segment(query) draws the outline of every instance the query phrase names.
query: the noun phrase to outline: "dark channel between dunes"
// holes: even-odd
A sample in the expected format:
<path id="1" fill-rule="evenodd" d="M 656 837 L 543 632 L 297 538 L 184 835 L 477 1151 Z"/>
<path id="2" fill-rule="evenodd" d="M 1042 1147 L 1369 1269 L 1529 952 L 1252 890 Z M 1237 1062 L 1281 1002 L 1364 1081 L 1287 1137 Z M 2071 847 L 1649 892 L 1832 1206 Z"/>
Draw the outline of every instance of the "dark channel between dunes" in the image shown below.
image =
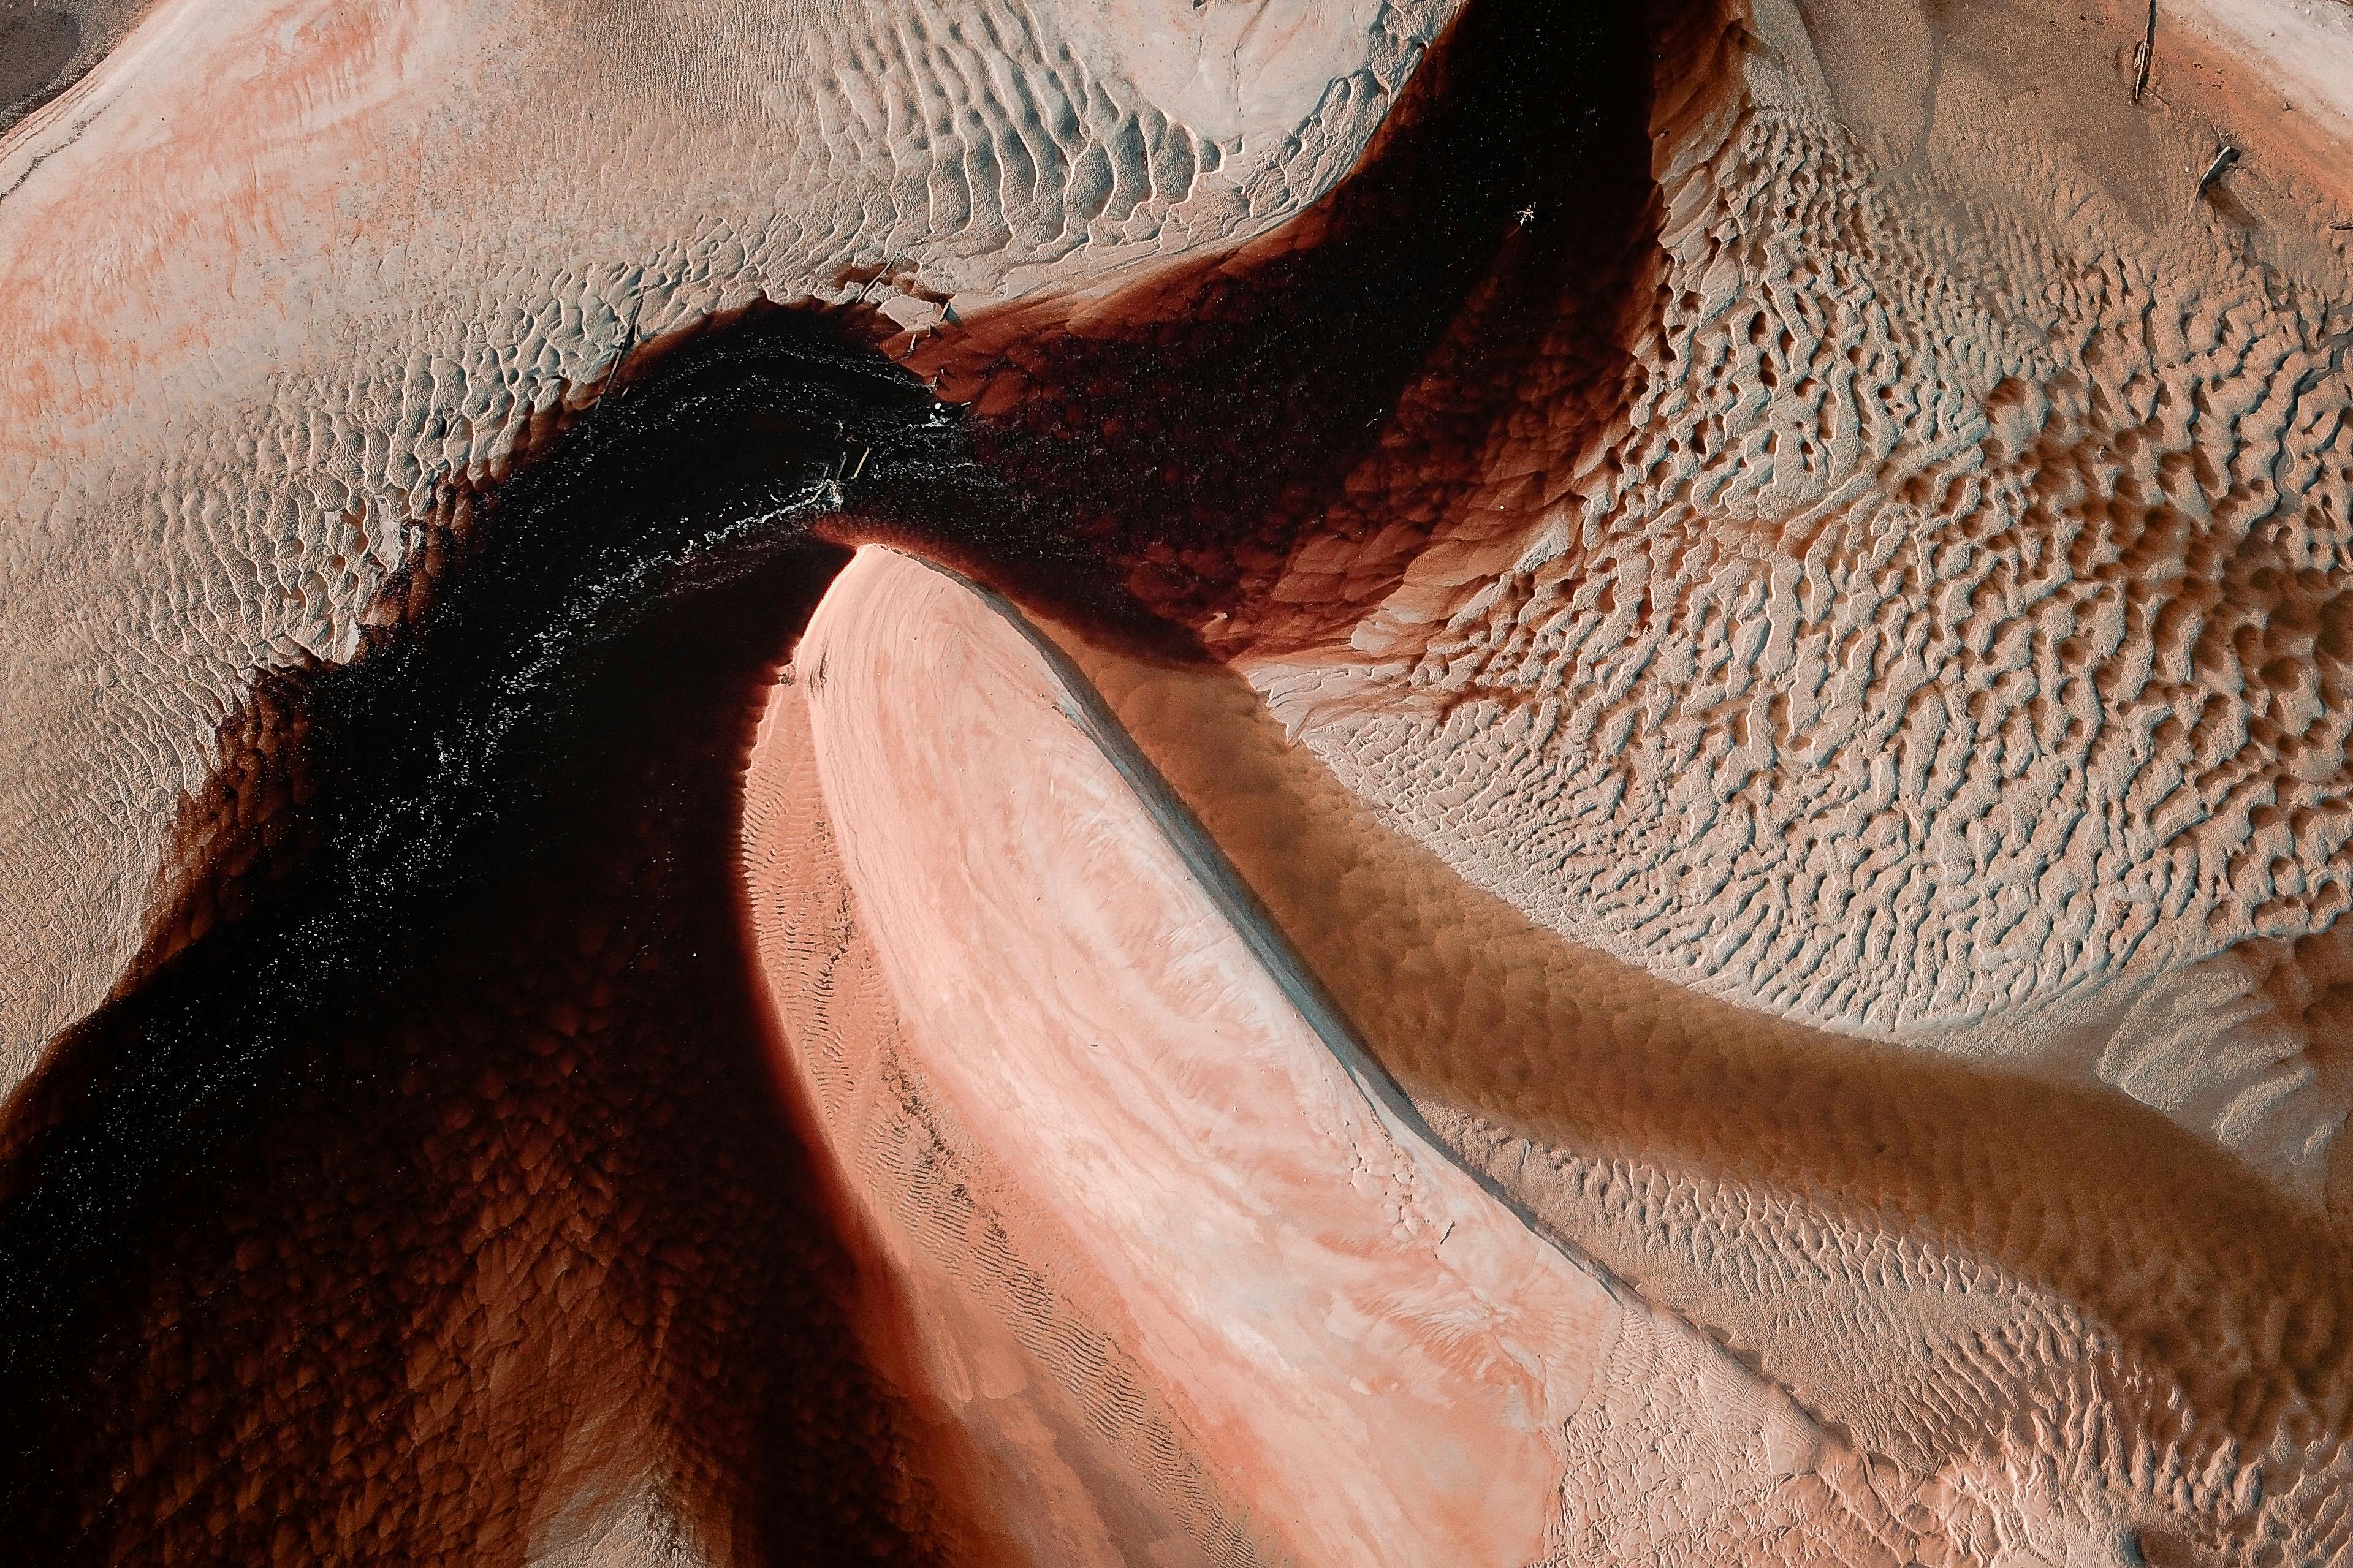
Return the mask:
<path id="1" fill-rule="evenodd" d="M 775 510 L 829 474 L 844 440 L 872 444 L 877 494 L 915 470 L 951 487 L 957 433 L 906 380 L 817 321 L 777 315 L 684 348 L 488 504 L 417 620 L 349 663 L 276 679 L 271 700 L 301 719 L 299 754 L 273 760 L 311 850 L 74 1032 L 11 1110 L 0 1240 L 0 1407 L 9 1411 L 0 1520 L 33 1562 L 521 1562 L 535 1516 L 604 1462 L 653 1452 L 672 1506 L 732 1562 L 926 1562 L 955 1522 L 851 1327 L 865 1300 L 824 1174 L 808 1161 L 746 958 L 732 875 L 735 783 L 759 692 L 845 553 Z"/>
<path id="2" fill-rule="evenodd" d="M 226 734 L 219 778 L 188 815 L 187 870 L 113 1000 L 56 1042 L 0 1130 L 0 1540 L 38 1563 L 521 1563 L 543 1518 L 587 1482 L 641 1474 L 718 1563 L 989 1561 L 986 1511 L 872 1360 L 896 1310 L 809 1144 L 756 977 L 734 874 L 737 784 L 758 702 L 852 539 L 890 538 L 950 561 L 1021 600 L 1142 651 L 1184 656 L 1211 616 L 1250 616 L 1288 547 L 1314 529 L 1351 530 L 1341 490 L 1413 389 L 1397 483 L 1435 491 L 1461 483 L 1491 424 L 1535 375 L 1521 330 L 1528 312 L 1590 321 L 1591 353 L 1535 379 L 1603 400 L 1653 202 L 1645 133 L 1653 56 L 1668 31 L 1614 8 L 1479 0 L 1441 43 L 1364 169 L 1260 260 L 1205 264 L 1099 312 L 1084 334 L 1021 310 L 975 325 L 954 372 L 987 395 L 977 412 L 941 403 L 882 352 L 887 325 L 863 313 L 758 310 L 638 357 L 617 394 L 539 447 L 402 592 L 406 607 L 347 665 L 268 674 Z M 818 499 L 847 454 L 871 453 L 837 508 Z M 1267 638 L 1304 636 L 1293 605 Z"/>
<path id="3" fill-rule="evenodd" d="M 758 310 L 638 354 L 601 405 L 546 439 L 498 490 L 453 500 L 451 531 L 351 664 L 267 675 L 233 723 L 147 952 L 107 1005 L 56 1042 L 0 1125 L 0 1542 L 27 1563 L 522 1563 L 540 1520 L 588 1480 L 642 1473 L 717 1563 L 991 1562 L 994 1508 L 900 1394 L 889 1330 L 899 1313 L 786 1085 L 734 879 L 739 776 L 758 703 L 851 542 L 899 542 L 1106 642 L 1159 658 L 1310 644 L 1350 624 L 1447 525 L 1502 420 L 1539 405 L 1559 441 L 1615 417 L 1642 372 L 1622 347 L 1651 303 L 1650 83 L 1707 84 L 1744 45 L 1710 5 L 1630 8 L 1475 0 L 1423 68 L 1361 171 L 1282 236 L 1091 304 L 1013 306 L 913 350 L 866 312 Z M 2191 1398 L 2141 1418 L 2194 1447 L 2334 1443 L 2353 1391 L 2343 1241 L 2218 1178 L 2183 1141 L 2106 1107 L 2035 1102 L 1956 1069 L 1749 1047 L 1730 1028 L 1626 1063 L 1568 1024 L 1521 1104 L 1485 1108 L 1560 1147 L 1640 1153 L 1997 1261 L 2079 1303 Z M 1331 603 L 1271 593 L 1295 544 L 1368 539 L 1402 521 L 1407 541 Z M 1305 956 L 1367 1016 L 1394 999 L 1388 956 L 1341 938 Z M 1506 942 L 1446 981 L 1438 1012 L 1508 988 L 1507 961 L 1545 962 L 1544 940 L 1496 917 Z M 1780 1105 L 1852 1100 L 1866 1145 L 1792 1136 Z M 2179 1255 L 2133 1256 L 2102 1226 L 2144 1209 L 2167 1215 Z M 1303 828 L 1286 865 L 1303 888 L 1346 860 Z M 2277 1331 L 2223 1351 L 2232 1321 L 2270 1314 Z M 1365 1031 L 1396 1065 L 1417 1051 L 1377 1018 Z M 823 486 L 863 451 L 836 509 Z M 2179 1263 L 2170 1291 L 2134 1276 Z"/>

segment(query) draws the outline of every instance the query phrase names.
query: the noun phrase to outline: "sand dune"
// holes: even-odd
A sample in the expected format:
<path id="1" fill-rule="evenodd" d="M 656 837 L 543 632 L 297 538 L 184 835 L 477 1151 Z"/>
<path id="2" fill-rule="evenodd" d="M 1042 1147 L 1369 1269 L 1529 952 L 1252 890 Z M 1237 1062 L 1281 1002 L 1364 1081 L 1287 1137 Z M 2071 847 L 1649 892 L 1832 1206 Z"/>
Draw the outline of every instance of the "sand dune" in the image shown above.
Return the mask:
<path id="1" fill-rule="evenodd" d="M 1450 9 L 1443 5 L 1309 5 L 1244 29 L 1167 0 L 1112 13 L 997 5 L 753 8 L 321 5 L 312 0 L 160 4 L 105 63 L 0 140 L 0 486 L 12 611 L 0 626 L 0 720 L 12 740 L 0 776 L 1 933 L 16 958 L 0 977 L 0 1044 L 12 1081 L 42 1041 L 100 999 L 130 958 L 178 798 L 202 785 L 217 729 L 259 670 L 351 657 L 394 582 L 470 514 L 459 495 L 507 472 L 516 449 L 594 399 L 626 351 L 754 300 L 867 301 L 911 326 L 1265 233 L 1344 174 Z"/>
<path id="2" fill-rule="evenodd" d="M 912 0 L 890 5 L 36 0 L 0 12 L 0 1524 L 56 1562 L 1775 1563 L 2273 1565 L 2353 1562 L 2353 11 L 2339 1 L 1661 0 Z"/>
<path id="3" fill-rule="evenodd" d="M 1326 1038 L 1183 853 L 1181 806 L 1155 814 L 1116 732 L 1075 722 L 1092 696 L 979 595 L 913 562 L 870 549 L 834 584 L 764 717 L 747 784 L 746 872 L 764 967 L 793 1053 L 916 1314 L 917 1366 L 940 1412 L 984 1456 L 1011 1532 L 1042 1563 L 1118 1562 L 1142 1549 L 1173 1561 L 1450 1563 L 1583 1562 L 1595 1547 L 1727 1526 L 1757 1544 L 1793 1528 L 1860 1560 L 1902 1561 L 1868 1510 L 1809 1505 L 1860 1468 L 1786 1398 L 1685 1323 L 1607 1285 L 1463 1171 L 1345 1036 Z M 1653 1446 L 1667 1429 L 1681 1433 L 1672 1464 Z"/>

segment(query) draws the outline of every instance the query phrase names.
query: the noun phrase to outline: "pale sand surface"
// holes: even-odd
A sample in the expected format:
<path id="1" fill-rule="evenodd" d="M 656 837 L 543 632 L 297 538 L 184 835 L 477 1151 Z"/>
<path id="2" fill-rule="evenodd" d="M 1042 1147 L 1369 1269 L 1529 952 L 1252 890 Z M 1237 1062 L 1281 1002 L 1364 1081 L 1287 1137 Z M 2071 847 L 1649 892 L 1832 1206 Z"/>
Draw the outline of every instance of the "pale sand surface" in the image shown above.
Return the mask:
<path id="1" fill-rule="evenodd" d="M 2324 935 L 2347 901 L 2337 543 L 2349 510 L 2341 336 L 2348 251 L 2333 9 L 2314 0 L 2165 8 L 2149 97 L 2126 95 L 2138 10 L 1770 2 L 1737 26 L 1754 46 L 1726 94 L 1666 83 L 1653 132 L 1667 216 L 1634 420 L 1591 448 L 1556 449 L 1540 389 L 1444 522 L 1451 536 L 1342 648 L 1253 675 L 1353 791 L 1535 920 L 1683 984 L 1836 1030 L 2014 1059 L 2063 1055 L 2316 1193 L 2349 1090 L 2323 1016 L 2345 957 Z M 421 552 L 453 480 L 495 474 L 532 423 L 593 396 L 623 347 L 752 299 L 875 297 L 913 325 L 965 304 L 1076 288 L 1272 228 L 1344 172 L 1448 7 L 1189 8 L 765 14 L 321 7 L 295 0 L 161 5 L 98 70 L 0 140 L 0 553 L 12 594 L 0 630 L 0 853 L 5 1074 L 103 994 L 136 946 L 176 802 L 212 765 L 211 734 L 260 667 L 347 654 L 388 576 Z M 1382 538 L 1303 552 L 1283 592 L 1310 602 L 1379 560 Z M 2195 1017 L 2154 1047 L 2104 1039 L 2133 1010 Z M 1055 142 L 1025 184 L 974 129 Z M 2218 201 L 2189 194 L 2222 136 L 2247 150 Z"/>
<path id="2" fill-rule="evenodd" d="M 1446 1142 L 1546 1226 L 1760 1367 L 1763 1381 L 1633 1301 L 1612 1337 L 1497 1308 L 1480 1340 L 1432 1330 L 1497 1278 L 1580 1288 L 1455 1170 L 1366 1102 L 1133 795 L 1056 713 L 1050 675 L 963 589 L 870 555 L 823 620 L 871 700 L 832 709 L 807 667 L 772 710 L 749 851 L 777 1001 L 931 1329 L 937 1409 L 1008 1491 L 1036 1489 L 1035 1552 L 1085 1561 L 1119 1537 L 1300 1551 L 1377 1536 L 1413 1495 L 1508 1558 L 1533 1530 L 1564 1561 L 2332 1562 L 2346 1555 L 2348 1103 L 2352 1101 L 2353 400 L 2344 8 L 2315 0 L 2167 3 L 2147 98 L 2126 91 L 2143 8 L 1757 0 L 1727 91 L 1662 95 L 1653 132 L 1663 212 L 1625 419 L 1596 435 L 1538 384 L 1435 522 L 1303 546 L 1280 594 L 1325 603 L 1436 531 L 1398 591 L 1332 644 L 1202 676 L 1073 650 Z M 0 1082 L 107 991 L 137 945 L 173 815 L 256 668 L 349 654 L 385 582 L 420 554 L 451 484 L 501 473 L 532 429 L 593 397 L 624 347 L 754 299 L 877 297 L 903 321 L 1101 282 L 1271 230 L 1345 171 L 1447 8 L 1307 5 L 1243 26 L 1223 7 L 631 10 L 166 0 L 91 74 L 0 137 Z M 1490 1515 L 1473 1482 L 1408 1443 L 1360 1475 L 1304 1431 L 1435 1401 L 1440 1370 L 1491 1402 L 1495 1486 L 1559 1496 Z M 1268 1233 L 1248 1181 L 1280 1181 L 1305 1224 L 1281 1279 L 1411 1326 L 1352 1339 L 1293 1299 L 1273 1346 L 1325 1372 L 1269 1400 L 1263 1346 L 1231 1338 Z M 1750 1405 L 1782 1387 L 1825 1425 L 1820 1444 L 1760 1441 Z M 1493 1242 L 1468 1274 L 1430 1268 L 1457 1202 Z M 1160 1268 L 1169 1214 L 1229 1227 L 1184 1271 Z M 1380 1186 L 1340 1183 L 1364 1148 L 1407 1205 L 1364 1231 Z M 1008 142 L 1043 133 L 1060 153 L 1008 177 Z M 2197 177 L 2225 140 L 2245 156 L 2204 199 Z M 1110 1025 L 1151 1042 L 1114 1081 Z"/>
<path id="3" fill-rule="evenodd" d="M 2310 1546 L 2345 1480 L 2340 1456 L 2308 1438 L 2339 1429 L 2352 1392 L 2339 1309 L 2349 1277 L 2341 1215 L 2323 1216 L 2109 1089 L 2038 1082 L 1843 1038 L 1709 1000 L 1564 940 L 1453 871 L 1348 794 L 1305 745 L 1291 744 L 1239 677 L 1141 664 L 1066 637 L 1065 645 L 1439 1131 L 1535 1215 L 1656 1301 L 1704 1323 L 1859 1447 L 1943 1487 L 1961 1558 L 2003 1540 L 2037 1551 L 2130 1530 L 2242 1531 Z M 2255 1325 L 2295 1321 L 2283 1341 Z"/>
<path id="4" fill-rule="evenodd" d="M 1240 627 L 1232 648 L 1280 721 L 1387 822 L 1538 923 L 1680 985 L 1816 1026 L 2116 1087 L 2316 1202 L 2353 1089 L 2344 1031 L 2353 961 L 2339 919 L 2353 899 L 2353 391 L 2344 358 L 2353 283 L 2353 155 L 2329 119 L 2337 98 L 2200 42 L 2223 23 L 2167 6 L 2149 95 L 2129 99 L 2137 8 L 1871 5 L 1760 4 L 1736 94 L 1662 100 L 1652 130 L 1665 216 L 1654 256 L 1657 310 L 1632 345 L 1627 417 L 1599 434 L 1536 384 L 1436 521 L 1300 547 L 1275 597 L 1310 605 L 1346 596 L 1403 540 L 1438 533 L 1384 603 L 1323 648 L 1252 658 Z M 2225 137 L 2245 155 L 2205 200 L 2197 180 Z M 2322 36 L 2343 30 L 2342 8 L 2284 7 Z M 2271 7 L 2219 7 L 2242 42 Z"/>
<path id="5" fill-rule="evenodd" d="M 1462 1563 L 1569 1561 L 1600 1542 L 1735 1526 L 1730 1539 L 1795 1528 L 1822 1542 L 1873 1535 L 1841 1507 L 1806 1502 L 1852 1463 L 1782 1395 L 1675 1320 L 1611 1295 L 1358 1084 L 1234 928 L 1103 748 L 1067 716 L 1071 700 L 1034 647 L 972 591 L 906 559 L 870 549 L 831 590 L 765 718 L 748 788 L 746 864 L 765 967 L 830 1135 L 923 1309 L 934 1397 L 1029 1504 L 1030 1546 L 1050 1561 L 1110 1561 L 1118 1525 L 1147 1519 L 1174 1562 L 1215 1559 L 1203 1531 L 1237 1530 L 1266 1561 Z"/>

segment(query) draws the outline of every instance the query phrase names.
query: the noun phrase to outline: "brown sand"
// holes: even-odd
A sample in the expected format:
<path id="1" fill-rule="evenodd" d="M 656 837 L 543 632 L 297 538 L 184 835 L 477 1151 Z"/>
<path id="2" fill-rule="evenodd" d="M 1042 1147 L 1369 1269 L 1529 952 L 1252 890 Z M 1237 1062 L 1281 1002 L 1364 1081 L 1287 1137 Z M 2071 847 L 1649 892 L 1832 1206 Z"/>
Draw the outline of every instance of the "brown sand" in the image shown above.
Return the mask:
<path id="1" fill-rule="evenodd" d="M 1105 1557 L 1134 1539 L 1202 1555 L 1547 1553 L 1562 1561 L 2332 1562 L 2353 1552 L 2343 1468 L 2353 1029 L 2353 596 L 2346 18 L 2330 0 L 2166 0 L 2147 95 L 2128 93 L 2144 8 L 1756 0 L 1664 28 L 1635 145 L 1559 180 L 1499 263 L 1411 276 L 1455 290 L 1426 342 L 1376 296 L 1345 296 L 1366 433 L 1303 470 L 1282 442 L 1314 406 L 1315 378 L 1233 353 L 1315 312 L 1244 283 L 1325 279 L 1345 202 L 1283 226 L 1354 163 L 1452 7 L 965 6 L 949 13 L 350 6 L 163 4 L 98 68 L 0 136 L 0 1078 L 13 1082 L 125 972 L 184 797 L 271 811 L 275 780 L 207 779 L 216 731 L 271 668 L 350 658 L 388 583 L 433 551 L 451 500 L 608 384 L 624 352 L 753 299 L 875 299 L 1028 479 L 1078 518 L 1103 475 L 1017 460 L 1076 431 L 1183 504 L 1111 519 L 1134 594 L 1234 660 L 1235 676 L 1166 672 L 1081 647 L 1104 689 L 1435 1128 L 1546 1226 L 1631 1284 L 1609 1350 L 1503 1300 L 1479 1338 L 1430 1347 L 1457 1277 L 1364 1239 L 1330 1118 L 1219 1103 L 1222 1041 L 1278 1077 L 1319 1060 L 1247 942 L 1188 897 L 1165 833 L 1056 727 L 1038 674 L 970 603 L 921 577 L 923 615 L 844 592 L 837 633 L 875 695 L 831 730 L 809 669 L 753 827 L 772 990 L 913 1304 L 929 1418 L 1000 1500 L 993 1530 L 1034 1554 Z M 1279 1402 L 1231 1293 L 1258 1231 L 1235 1230 L 1172 1275 L 1133 1216 L 1230 1221 L 1260 1179 L 1306 1227 L 1283 1284 L 1398 1306 L 1393 1338 L 1277 1313 L 1320 1371 Z M 1174 455 L 1104 409 L 1166 413 L 1107 353 L 1239 300 L 1185 341 L 1223 374 L 1176 384 L 1245 426 Z M 1106 1087 L 1061 1059 L 1132 1024 L 1172 1070 Z M 1060 1124 L 1158 1164 L 1110 1215 Z M 1576 1283 L 1481 1196 L 1440 1208 L 1565 1291 Z M 583 1487 L 566 1552 L 634 1508 L 626 1479 Z M 1454 1192 L 1447 1161 L 1384 1124 L 1380 1163 Z M 206 1470 L 223 1530 L 251 1530 L 262 1492 Z M 954 625 L 967 665 L 885 681 Z M 938 1213 L 904 1203 L 934 1168 L 960 1173 Z M 239 1463 L 259 1418 L 218 1396 Z M 520 1171 L 537 1142 L 481 1131 Z M 1005 1095 L 1056 1090 L 1061 1122 Z M 1492 1437 L 1478 1477 L 1441 1461 Z"/>

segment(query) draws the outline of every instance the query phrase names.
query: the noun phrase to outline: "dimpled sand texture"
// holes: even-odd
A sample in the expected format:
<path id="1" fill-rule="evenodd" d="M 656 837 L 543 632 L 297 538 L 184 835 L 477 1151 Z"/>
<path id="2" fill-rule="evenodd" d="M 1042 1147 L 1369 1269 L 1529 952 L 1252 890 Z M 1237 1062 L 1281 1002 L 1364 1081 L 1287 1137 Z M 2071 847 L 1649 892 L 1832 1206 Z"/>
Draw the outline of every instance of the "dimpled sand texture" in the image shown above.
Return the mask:
<path id="1" fill-rule="evenodd" d="M 2281 1567 L 2353 1557 L 2353 36 L 2344 0 L 787 0 L 771 5 L 498 0 L 48 0 L 0 6 L 0 1390 L 48 1390 L 0 1498 L 59 1466 L 58 1551 L 98 1562 L 880 1563 Z M 521 739 L 479 877 L 391 842 L 472 767 L 469 725 L 366 696 L 422 669 Z M 392 866 L 417 907 L 306 904 L 343 865 Z M 489 570 L 579 597 L 444 614 Z M 237 986 L 310 953 L 322 978 L 245 1005 Z M 157 1100 L 189 1060 L 215 1074 L 182 1113 Z M 391 984 L 346 949 L 376 940 L 411 966 Z M 385 781 L 308 770 L 319 757 L 384 759 Z M 115 1126 L 163 1131 L 95 1166 Z"/>

